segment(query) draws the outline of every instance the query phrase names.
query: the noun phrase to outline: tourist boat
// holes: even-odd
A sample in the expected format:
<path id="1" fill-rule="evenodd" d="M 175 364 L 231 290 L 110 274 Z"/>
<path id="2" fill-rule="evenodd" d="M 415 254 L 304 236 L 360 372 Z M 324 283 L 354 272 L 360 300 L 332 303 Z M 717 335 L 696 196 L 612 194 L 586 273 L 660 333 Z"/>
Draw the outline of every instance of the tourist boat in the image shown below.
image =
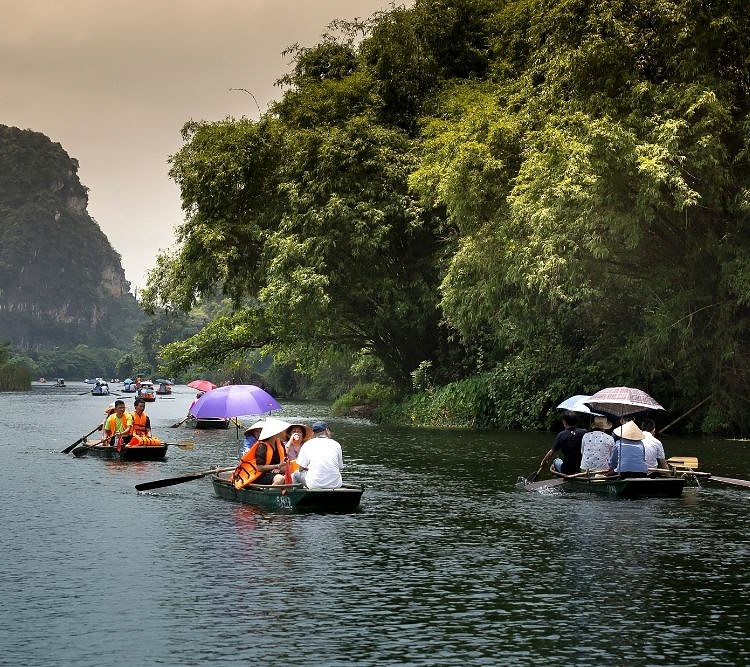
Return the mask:
<path id="1" fill-rule="evenodd" d="M 147 402 L 152 402 L 156 400 L 156 394 L 153 383 L 150 381 L 142 381 L 136 393 L 137 397 L 142 399 Z"/>
<path id="2" fill-rule="evenodd" d="M 72 454 L 77 457 L 88 456 L 93 456 L 109 460 L 126 461 L 150 461 L 163 460 L 166 455 L 168 447 L 167 443 L 151 446 L 125 446 L 119 449 L 115 446 L 96 444 L 93 445 L 84 443 L 73 450 Z"/>
<path id="3" fill-rule="evenodd" d="M 65 387 L 65 380 L 62 378 L 57 378 L 55 384 L 56 387 Z"/>
<path id="4" fill-rule="evenodd" d="M 136 383 L 132 378 L 128 378 L 123 381 L 122 392 L 133 393 L 137 391 Z"/>
<path id="5" fill-rule="evenodd" d="M 626 498 L 664 497 L 681 497 L 686 479 L 682 476 L 648 477 L 634 477 L 622 478 L 618 475 L 596 475 L 585 472 L 572 475 L 567 475 L 557 472 L 553 466 L 550 470 L 556 480 L 562 480 L 561 489 L 565 491 L 594 493 L 611 496 Z"/>
<path id="6" fill-rule="evenodd" d="M 212 480 L 215 493 L 221 498 L 266 509 L 319 512 L 344 513 L 356 511 L 359 507 L 364 488 L 360 485 L 344 485 L 336 489 L 308 489 L 299 484 L 274 486 L 266 485 L 253 485 L 237 490 L 228 479 L 229 474 L 213 475 Z"/>
<path id="7" fill-rule="evenodd" d="M 156 394 L 161 395 L 170 395 L 172 392 L 172 388 L 170 383 L 162 381 L 157 381 L 158 385 L 156 389 Z"/>
<path id="8" fill-rule="evenodd" d="M 91 390 L 91 394 L 95 396 L 108 396 L 110 393 L 108 383 L 101 381 L 103 382 L 98 382 L 93 386 Z"/>
<path id="9" fill-rule="evenodd" d="M 230 419 L 222 418 L 202 418 L 198 419 L 191 415 L 192 427 L 196 429 L 227 429 L 230 423 Z"/>

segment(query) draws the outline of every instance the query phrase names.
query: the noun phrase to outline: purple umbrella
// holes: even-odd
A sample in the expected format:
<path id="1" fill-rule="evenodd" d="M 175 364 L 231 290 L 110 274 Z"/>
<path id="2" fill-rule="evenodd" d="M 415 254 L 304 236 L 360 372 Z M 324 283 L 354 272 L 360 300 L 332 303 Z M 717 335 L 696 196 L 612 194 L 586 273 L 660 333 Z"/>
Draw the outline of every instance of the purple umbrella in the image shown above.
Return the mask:
<path id="1" fill-rule="evenodd" d="M 262 389 L 254 385 L 228 385 L 209 391 L 196 401 L 191 410 L 191 414 L 200 419 L 209 418 L 229 418 L 249 415 L 262 414 L 275 410 L 282 409 L 280 405 L 272 396 Z"/>

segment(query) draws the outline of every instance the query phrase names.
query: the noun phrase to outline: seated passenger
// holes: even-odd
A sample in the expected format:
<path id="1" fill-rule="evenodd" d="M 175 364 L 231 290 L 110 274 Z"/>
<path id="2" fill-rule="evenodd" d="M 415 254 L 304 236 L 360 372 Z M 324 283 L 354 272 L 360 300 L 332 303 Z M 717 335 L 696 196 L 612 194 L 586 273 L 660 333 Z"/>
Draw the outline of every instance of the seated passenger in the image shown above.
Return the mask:
<path id="1" fill-rule="evenodd" d="M 656 426 L 654 421 L 650 419 L 642 419 L 641 429 L 644 435 L 643 441 L 645 449 L 646 463 L 649 469 L 657 469 L 669 470 L 666 460 L 663 446 L 660 440 L 655 437 Z"/>
<path id="2" fill-rule="evenodd" d="M 598 416 L 594 418 L 591 431 L 583 435 L 581 447 L 582 453 L 582 457 L 580 466 L 582 470 L 587 470 L 604 471 L 608 469 L 610 457 L 615 444 L 612 436 L 605 432 L 611 429 L 613 425 L 605 416 Z"/>
<path id="3" fill-rule="evenodd" d="M 613 431 L 620 438 L 615 444 L 609 462 L 609 473 L 617 473 L 622 477 L 646 477 L 648 473 L 645 457 L 645 449 L 643 441 L 643 433 L 631 419 Z"/>
<path id="4" fill-rule="evenodd" d="M 271 420 L 267 420 L 260 434 L 266 436 L 253 444 L 243 455 L 232 476 L 234 487 L 240 489 L 250 484 L 273 485 L 279 485 L 284 484 L 287 465 L 284 444 L 279 436 L 285 432 L 289 425 L 279 420 L 274 420 L 275 425 L 270 427 Z"/>
<path id="5" fill-rule="evenodd" d="M 581 452 L 581 442 L 586 430 L 577 426 L 578 418 L 574 412 L 565 412 L 562 417 L 563 430 L 557 434 L 551 448 L 545 455 L 540 463 L 540 469 L 557 452 L 561 453 L 561 458 L 555 458 L 553 463 L 556 470 L 565 474 L 574 474 L 580 472 Z"/>

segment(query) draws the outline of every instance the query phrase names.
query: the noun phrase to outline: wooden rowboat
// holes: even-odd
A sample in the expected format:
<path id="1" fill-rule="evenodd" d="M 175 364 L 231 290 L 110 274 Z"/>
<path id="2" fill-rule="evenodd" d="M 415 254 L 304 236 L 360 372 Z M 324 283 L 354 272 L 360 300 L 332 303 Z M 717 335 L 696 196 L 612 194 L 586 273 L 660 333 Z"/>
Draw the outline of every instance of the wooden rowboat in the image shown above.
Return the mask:
<path id="1" fill-rule="evenodd" d="M 561 479 L 564 483 L 559 487 L 566 491 L 596 493 L 602 495 L 626 498 L 666 497 L 681 497 L 685 482 L 685 478 L 681 476 L 667 477 L 634 477 L 622 478 L 618 475 L 604 476 L 599 476 L 582 473 L 571 475 L 566 475 L 551 469 L 552 474 L 557 479 Z"/>
<path id="2" fill-rule="evenodd" d="M 193 418 L 194 424 L 193 428 L 200 429 L 227 429 L 231 420 L 222 418 Z"/>
<path id="3" fill-rule="evenodd" d="M 299 512 L 312 512 L 345 513 L 356 511 L 359 507 L 364 488 L 360 485 L 344 485 L 336 489 L 308 489 L 299 484 L 278 486 L 260 485 L 253 485 L 237 490 L 227 478 L 215 475 L 212 480 L 215 493 L 221 498 L 271 510 L 289 510 Z"/>
<path id="4" fill-rule="evenodd" d="M 166 443 L 156 446 L 124 446 L 118 451 L 117 447 L 113 446 L 97 444 L 92 446 L 86 445 L 85 443 L 72 451 L 73 455 L 78 457 L 86 455 L 110 460 L 125 461 L 150 461 L 163 460 L 166 455 L 168 447 Z"/>

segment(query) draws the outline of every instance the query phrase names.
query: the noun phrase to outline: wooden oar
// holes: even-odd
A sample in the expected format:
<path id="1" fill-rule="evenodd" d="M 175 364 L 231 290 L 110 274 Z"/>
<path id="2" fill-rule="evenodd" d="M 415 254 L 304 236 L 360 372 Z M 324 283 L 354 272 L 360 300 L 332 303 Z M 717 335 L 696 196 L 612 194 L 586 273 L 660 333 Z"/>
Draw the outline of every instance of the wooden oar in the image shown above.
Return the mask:
<path id="1" fill-rule="evenodd" d="M 527 482 L 530 483 L 535 482 L 542 470 L 546 462 L 546 461 L 543 460 L 540 465 L 538 469 L 527 478 Z"/>
<path id="2" fill-rule="evenodd" d="M 73 449 L 86 439 L 90 435 L 94 433 L 94 432 L 103 428 L 103 423 L 97 426 L 88 433 L 83 436 L 76 441 L 71 445 L 65 448 L 61 453 L 66 454 L 70 453 Z"/>
<path id="3" fill-rule="evenodd" d="M 176 428 L 183 424 L 184 423 L 189 419 L 191 415 L 187 415 L 185 418 L 180 421 L 176 423 L 172 424 L 170 428 Z"/>
<path id="4" fill-rule="evenodd" d="M 750 481 L 738 479 L 721 477 L 713 475 L 711 475 L 710 480 L 722 483 L 737 486 L 748 488 L 750 488 Z"/>
<path id="5" fill-rule="evenodd" d="M 183 440 L 178 442 L 172 443 L 161 443 L 171 446 L 176 446 L 184 449 L 188 449 L 192 450 L 195 446 L 195 442 L 192 440 Z"/>
<path id="6" fill-rule="evenodd" d="M 135 486 L 136 490 L 141 491 L 175 485 L 199 479 L 205 477 L 206 475 L 235 470 L 236 466 L 221 468 L 215 468 L 186 475 L 179 477 L 168 478 L 137 484 Z"/>
<path id="7" fill-rule="evenodd" d="M 697 457 L 691 456 L 673 456 L 666 460 L 666 463 L 671 466 L 688 468 L 693 469 L 697 469 L 699 466 L 699 462 Z"/>
<path id="8" fill-rule="evenodd" d="M 95 441 L 84 445 L 73 450 L 72 452 L 75 457 L 81 457 L 86 454 L 87 450 L 97 445 L 102 444 L 102 441 Z"/>

